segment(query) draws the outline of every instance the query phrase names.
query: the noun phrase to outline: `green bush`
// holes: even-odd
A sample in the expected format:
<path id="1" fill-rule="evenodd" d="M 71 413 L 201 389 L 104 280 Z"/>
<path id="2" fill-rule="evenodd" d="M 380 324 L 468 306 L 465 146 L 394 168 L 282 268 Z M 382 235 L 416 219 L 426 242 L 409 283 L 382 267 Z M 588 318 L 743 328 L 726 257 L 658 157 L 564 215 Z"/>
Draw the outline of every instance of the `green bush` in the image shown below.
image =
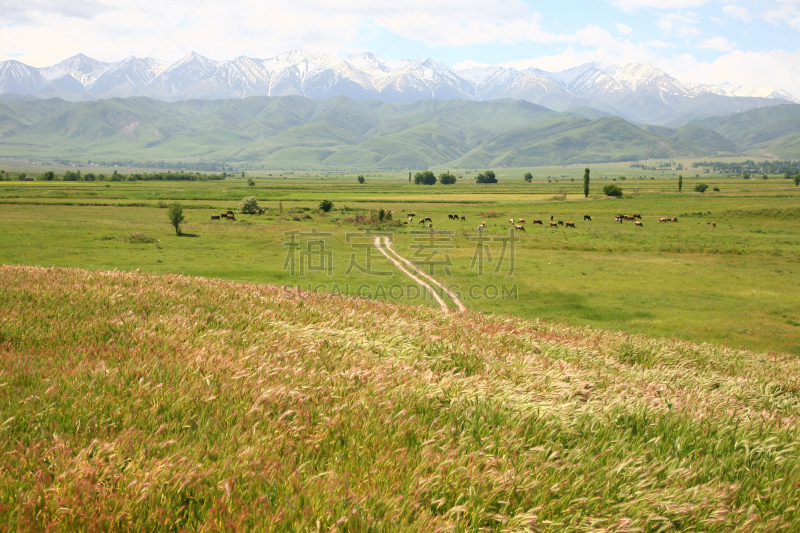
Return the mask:
<path id="1" fill-rule="evenodd" d="M 357 178 L 358 183 L 361 184 L 365 183 L 365 179 L 363 175 L 359 175 Z"/>
<path id="2" fill-rule="evenodd" d="M 720 191 L 720 188 L 719 187 L 715 187 L 714 186 L 713 191 L 718 192 Z"/>
<path id="3" fill-rule="evenodd" d="M 248 186 L 255 186 L 255 182 L 252 178 L 248 180 Z"/>
<path id="4" fill-rule="evenodd" d="M 494 171 L 488 170 L 483 173 L 480 173 L 476 178 L 476 183 L 498 183 Z"/>
<path id="5" fill-rule="evenodd" d="M 616 185 L 612 184 L 608 184 L 603 187 L 603 192 L 606 196 L 619 197 L 623 196 L 623 189 Z"/>
<path id="6" fill-rule="evenodd" d="M 414 184 L 433 185 L 437 182 L 436 177 L 431 171 L 422 171 L 424 172 L 419 172 L 415 174 L 414 179 Z"/>
<path id="7" fill-rule="evenodd" d="M 694 189 L 696 193 L 697 192 L 703 193 L 708 189 L 708 185 L 703 183 L 702 183 L 695 185 Z"/>
<path id="8" fill-rule="evenodd" d="M 246 197 L 241 200 L 239 206 L 239 210 L 241 213 L 248 214 L 252 213 L 253 209 L 259 209 L 258 202 L 254 196 L 249 196 L 251 197 Z"/>
<path id="9" fill-rule="evenodd" d="M 319 205 L 319 209 L 325 213 L 330 212 L 334 205 L 332 201 L 328 200 L 323 200 Z"/>
<path id="10" fill-rule="evenodd" d="M 439 177 L 439 181 L 440 183 L 445 185 L 450 184 L 455 184 L 457 179 L 455 175 L 448 173 L 442 173 Z"/>
<path id="11" fill-rule="evenodd" d="M 528 172 L 524 174 L 524 181 L 528 182 L 532 182 L 532 174 Z"/>

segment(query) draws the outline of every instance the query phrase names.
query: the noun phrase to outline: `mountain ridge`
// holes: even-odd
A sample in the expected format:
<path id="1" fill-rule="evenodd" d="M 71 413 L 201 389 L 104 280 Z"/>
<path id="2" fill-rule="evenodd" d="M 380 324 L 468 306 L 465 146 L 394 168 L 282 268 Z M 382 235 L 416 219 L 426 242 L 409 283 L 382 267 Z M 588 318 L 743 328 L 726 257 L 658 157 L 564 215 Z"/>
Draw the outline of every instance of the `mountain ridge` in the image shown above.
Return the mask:
<path id="1" fill-rule="evenodd" d="M 712 85 L 680 81 L 649 63 L 608 64 L 592 62 L 558 72 L 497 66 L 455 69 L 430 58 L 398 61 L 383 60 L 369 52 L 341 57 L 329 54 L 293 50 L 265 60 L 243 56 L 224 61 L 212 60 L 194 52 L 171 64 L 153 59 L 129 57 L 117 62 L 104 62 L 79 54 L 49 67 L 35 68 L 15 60 L 0 61 L 0 94 L 15 94 L 47 97 L 56 96 L 75 101 L 118 97 L 145 96 L 166 101 L 298 95 L 320 100 L 343 94 L 357 100 L 379 100 L 387 102 L 409 102 L 428 99 L 449 100 L 461 99 L 479 101 L 507 98 L 526 100 L 559 111 L 585 106 L 641 123 L 681 125 L 699 114 L 714 115 L 800 101 L 786 91 L 770 87 L 736 87 L 728 83 Z"/>

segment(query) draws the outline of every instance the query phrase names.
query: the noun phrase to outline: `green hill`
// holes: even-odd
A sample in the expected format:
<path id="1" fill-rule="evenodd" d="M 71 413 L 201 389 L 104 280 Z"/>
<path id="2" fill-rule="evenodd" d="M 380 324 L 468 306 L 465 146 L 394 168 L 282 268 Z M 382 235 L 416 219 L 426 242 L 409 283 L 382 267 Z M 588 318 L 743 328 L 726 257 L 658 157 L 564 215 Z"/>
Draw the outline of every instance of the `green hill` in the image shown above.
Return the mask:
<path id="1" fill-rule="evenodd" d="M 665 128 L 640 128 L 622 119 L 600 113 L 587 117 L 574 113 L 559 113 L 529 102 L 509 99 L 480 102 L 430 100 L 412 103 L 360 102 L 342 96 L 319 101 L 298 96 L 254 97 L 241 100 L 192 100 L 168 103 L 141 97 L 71 104 L 59 99 L 15 101 L 0 105 L 0 155 L 39 158 L 174 160 L 194 158 L 223 162 L 246 161 L 276 163 L 298 167 L 308 166 L 337 168 L 370 166 L 384 168 L 440 166 L 469 167 L 493 165 L 536 165 L 620 161 L 664 157 L 694 157 L 711 155 L 720 150 L 731 151 L 732 144 L 713 132 L 694 126 L 673 131 Z"/>
<path id="2" fill-rule="evenodd" d="M 782 144 L 780 138 L 800 134 L 800 104 L 791 104 L 753 109 L 746 112 L 714 117 L 693 121 L 692 124 L 712 130 L 735 144 L 742 150 L 767 146 L 773 144 Z M 791 148 L 790 153 L 783 153 L 781 157 L 800 157 L 800 151 Z M 790 142 L 783 146 L 792 146 Z"/>

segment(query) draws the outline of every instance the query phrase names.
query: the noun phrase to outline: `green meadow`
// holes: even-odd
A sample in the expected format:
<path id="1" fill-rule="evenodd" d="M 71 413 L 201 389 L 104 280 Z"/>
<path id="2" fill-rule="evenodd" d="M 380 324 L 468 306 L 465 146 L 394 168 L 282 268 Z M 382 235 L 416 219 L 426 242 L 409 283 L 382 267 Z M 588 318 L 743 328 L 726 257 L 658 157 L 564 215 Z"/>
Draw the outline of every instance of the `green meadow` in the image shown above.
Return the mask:
<path id="1" fill-rule="evenodd" d="M 626 163 L 593 165 L 590 197 L 582 196 L 583 165 L 495 170 L 500 183 L 477 185 L 473 179 L 481 169 L 452 171 L 461 177 L 455 185 L 420 186 L 408 182 L 408 171 L 320 172 L 253 171 L 221 181 L 177 182 L 0 182 L 0 263 L 182 274 L 262 283 L 425 306 L 437 305 L 408 278 L 377 256 L 369 273 L 361 271 L 369 253 L 365 231 L 381 231 L 392 236 L 395 250 L 407 259 L 421 259 L 419 216 L 429 216 L 445 247 L 432 261 L 443 261 L 432 274 L 456 292 L 470 310 L 698 342 L 716 343 L 756 350 L 800 354 L 800 280 L 797 275 L 800 256 L 800 190 L 780 174 L 746 180 L 690 168 L 691 160 L 680 160 L 668 170 L 643 170 Z M 292 232 L 300 232 L 303 248 L 308 240 L 324 240 L 324 253 L 306 255 L 322 269 L 299 271 L 299 255 L 293 272 L 288 252 Z M 236 215 L 237 221 L 211 221 L 210 215 L 236 209 L 241 198 L 255 195 L 265 215 Z M 43 167 L 7 160 L 2 166 L 13 175 L 22 171 L 33 177 L 49 169 L 61 175 L 68 167 Z M 525 232 L 515 232 L 513 272 L 509 272 L 511 249 L 501 258 L 503 237 L 510 237 L 510 219 L 525 219 Z M 163 207 L 178 200 L 184 208 L 183 236 L 177 236 Z M 642 215 L 643 227 L 613 222 L 614 214 Z M 602 195 L 602 187 L 611 182 L 624 188 L 621 200 Z M 575 223 L 576 228 L 547 227 L 551 218 Z M 324 214 L 317 209 L 324 198 L 335 203 L 332 211 Z M 390 223 L 379 222 L 378 210 L 395 211 Z M 485 220 L 484 236 L 495 239 L 479 244 L 477 225 Z M 475 260 L 480 245 L 485 252 L 483 273 Z M 111 174 L 107 167 L 84 167 L 80 171 Z M 417 215 L 411 225 L 400 224 L 409 211 Z M 677 193 L 677 174 L 684 176 L 683 193 Z M 696 183 L 709 185 L 705 193 L 693 192 Z M 678 218 L 678 223 L 659 223 L 661 217 Z M 534 174 L 532 183 L 522 181 L 525 171 Z M 466 222 L 448 220 L 448 214 L 463 216 Z M 543 219 L 545 226 L 533 226 L 532 219 Z M 356 181 L 357 173 L 366 176 L 364 185 Z M 122 174 L 144 170 L 118 168 Z M 312 229 L 327 235 L 312 238 Z M 680 162 L 685 170 L 671 170 Z"/>

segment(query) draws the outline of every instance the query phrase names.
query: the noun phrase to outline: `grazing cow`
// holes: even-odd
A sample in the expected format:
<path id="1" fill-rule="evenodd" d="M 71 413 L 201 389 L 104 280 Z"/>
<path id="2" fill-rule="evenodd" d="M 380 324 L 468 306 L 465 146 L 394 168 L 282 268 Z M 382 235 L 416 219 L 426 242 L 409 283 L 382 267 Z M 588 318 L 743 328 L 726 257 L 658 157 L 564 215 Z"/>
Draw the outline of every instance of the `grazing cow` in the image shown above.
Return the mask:
<path id="1" fill-rule="evenodd" d="M 661 218 L 660 217 L 659 222 L 661 222 L 665 223 L 670 221 L 670 219 L 665 218 Z"/>
<path id="2" fill-rule="evenodd" d="M 407 213 L 407 217 L 413 217 L 417 215 L 414 213 Z"/>
<path id="3" fill-rule="evenodd" d="M 220 217 L 223 218 L 227 218 L 227 213 L 224 213 L 220 214 Z"/>
<path id="4" fill-rule="evenodd" d="M 676 216 L 675 218 L 671 218 L 670 221 L 672 222 L 676 222 L 676 223 L 678 222 L 678 218 Z"/>
<path id="5" fill-rule="evenodd" d="M 432 223 L 428 223 L 428 229 L 433 229 L 433 227 Z"/>
<path id="6" fill-rule="evenodd" d="M 623 223 L 623 219 L 620 217 L 615 217 L 615 222 L 617 222 L 621 224 Z"/>
<path id="7" fill-rule="evenodd" d="M 572 222 L 566 222 L 566 227 L 570 227 L 575 228 L 575 224 Z"/>
<path id="8" fill-rule="evenodd" d="M 211 215 L 211 219 L 212 221 L 215 220 L 220 220 L 220 215 Z"/>
<path id="9" fill-rule="evenodd" d="M 407 221 L 403 221 L 402 224 L 404 225 L 408 225 L 409 222 Z"/>
<path id="10" fill-rule="evenodd" d="M 463 223 L 464 222 L 466 221 L 466 217 L 465 216 L 461 216 L 460 219 Z"/>
<path id="11" fill-rule="evenodd" d="M 533 222 L 534 225 L 539 224 L 539 225 L 543 225 L 543 224 L 542 220 L 536 219 L 534 219 Z"/>
<path id="12" fill-rule="evenodd" d="M 712 227 L 716 228 L 716 224 L 714 221 L 712 224 Z"/>
<path id="13" fill-rule="evenodd" d="M 257 210 L 254 208 L 253 210 L 252 208 L 251 214 L 256 214 Z"/>
<path id="14" fill-rule="evenodd" d="M 564 224 L 565 223 L 561 220 L 558 220 L 557 224 L 560 226 L 563 226 Z"/>
<path id="15" fill-rule="evenodd" d="M 425 220 L 427 222 L 431 223 L 432 221 L 433 220 L 429 217 L 425 217 L 424 221 Z"/>
<path id="16" fill-rule="evenodd" d="M 592 221 L 591 216 L 587 215 L 584 215 L 583 218 L 584 221 Z"/>
<path id="17" fill-rule="evenodd" d="M 227 215 L 234 215 L 234 212 L 232 210 L 228 210 L 226 214 Z"/>
<path id="18" fill-rule="evenodd" d="M 638 219 L 641 220 L 641 218 L 642 218 L 640 214 L 635 214 L 633 215 L 634 219 Z"/>
<path id="19" fill-rule="evenodd" d="M 518 223 L 520 224 L 524 224 L 525 223 L 525 219 L 518 219 Z"/>
<path id="20" fill-rule="evenodd" d="M 554 217 L 555 216 L 551 215 L 551 219 L 549 220 L 553 221 Z"/>
<path id="21" fill-rule="evenodd" d="M 551 221 L 550 223 L 550 227 L 556 227 L 557 229 L 558 225 L 556 222 Z"/>
<path id="22" fill-rule="evenodd" d="M 234 215 L 232 214 L 227 214 L 226 217 L 229 220 L 236 220 Z"/>
<path id="23" fill-rule="evenodd" d="M 452 214 L 448 214 L 448 219 L 451 220 L 453 219 L 453 215 Z"/>
<path id="24" fill-rule="evenodd" d="M 525 232 L 525 230 L 524 226 L 520 225 L 515 225 L 515 230 L 517 230 Z"/>
<path id="25" fill-rule="evenodd" d="M 424 225 L 425 221 L 425 218 L 423 217 L 421 218 L 420 219 L 418 223 L 421 225 Z"/>
<path id="26" fill-rule="evenodd" d="M 413 221 L 413 217 L 408 217 L 408 219 L 407 223 L 412 223 Z"/>
<path id="27" fill-rule="evenodd" d="M 482 231 L 486 226 L 486 222 L 485 221 L 477 227 L 478 231 Z"/>
<path id="28" fill-rule="evenodd" d="M 635 217 L 633 216 L 625 215 L 624 218 L 626 220 L 631 221 L 635 220 Z"/>
<path id="29" fill-rule="evenodd" d="M 514 219 L 512 218 L 510 219 L 509 220 L 510 224 L 513 225 L 514 225 Z"/>
<path id="30" fill-rule="evenodd" d="M 643 223 L 640 221 L 635 221 L 635 226 L 638 227 L 643 227 Z"/>

